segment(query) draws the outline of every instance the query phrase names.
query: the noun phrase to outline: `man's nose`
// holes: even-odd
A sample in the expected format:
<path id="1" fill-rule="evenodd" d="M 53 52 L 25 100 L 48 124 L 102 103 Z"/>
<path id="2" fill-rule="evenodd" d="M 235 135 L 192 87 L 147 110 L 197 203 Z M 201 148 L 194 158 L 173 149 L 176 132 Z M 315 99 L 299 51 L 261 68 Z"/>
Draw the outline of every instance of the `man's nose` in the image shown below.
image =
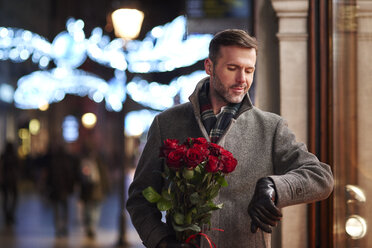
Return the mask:
<path id="1" fill-rule="evenodd" d="M 236 81 L 240 83 L 245 83 L 246 81 L 246 74 L 244 70 L 239 70 L 237 73 L 236 77 Z"/>

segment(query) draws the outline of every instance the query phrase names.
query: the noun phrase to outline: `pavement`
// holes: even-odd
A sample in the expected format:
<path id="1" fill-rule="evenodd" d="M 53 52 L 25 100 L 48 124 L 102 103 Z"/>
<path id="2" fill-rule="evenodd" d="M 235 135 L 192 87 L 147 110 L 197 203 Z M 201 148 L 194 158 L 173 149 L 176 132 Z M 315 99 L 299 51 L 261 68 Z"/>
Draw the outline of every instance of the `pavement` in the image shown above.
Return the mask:
<path id="1" fill-rule="evenodd" d="M 127 215 L 125 239 L 128 245 L 122 246 L 118 246 L 119 234 L 119 221 L 120 205 L 118 193 L 112 193 L 106 197 L 102 205 L 101 216 L 95 239 L 90 239 L 86 236 L 82 226 L 81 215 L 81 205 L 76 195 L 72 196 L 69 202 L 69 232 L 67 237 L 60 238 L 55 237 L 55 232 L 53 222 L 53 215 L 51 205 L 33 189 L 20 194 L 18 204 L 16 211 L 16 219 L 14 225 L 10 226 L 5 226 L 3 214 L 0 211 L 0 248 L 112 248 L 116 247 L 135 248 L 142 248 L 144 247 L 129 219 Z"/>

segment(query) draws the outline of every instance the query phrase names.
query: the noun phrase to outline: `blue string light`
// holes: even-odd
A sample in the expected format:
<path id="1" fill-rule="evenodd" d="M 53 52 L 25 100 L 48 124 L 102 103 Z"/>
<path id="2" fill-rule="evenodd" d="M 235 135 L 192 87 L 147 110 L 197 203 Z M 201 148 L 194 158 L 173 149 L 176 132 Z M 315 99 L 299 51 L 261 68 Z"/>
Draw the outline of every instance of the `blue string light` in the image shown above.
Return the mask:
<path id="1" fill-rule="evenodd" d="M 125 42 L 121 39 L 111 39 L 98 27 L 93 29 L 90 37 L 85 37 L 83 21 L 70 18 L 66 23 L 67 31 L 60 32 L 51 43 L 43 37 L 27 30 L 12 28 L 0 27 L 0 60 L 10 60 L 16 63 L 21 63 L 31 58 L 32 62 L 38 64 L 40 70 L 20 78 L 14 94 L 14 99 L 16 107 L 24 109 L 31 109 L 38 108 L 41 102 L 53 103 L 62 100 L 66 94 L 87 95 L 94 101 L 100 102 L 104 99 L 106 103 L 106 108 L 111 111 L 120 111 L 126 96 L 126 78 L 124 73 L 127 69 L 133 73 L 145 73 L 170 71 L 182 67 L 189 66 L 207 57 L 208 45 L 212 36 L 208 34 L 198 34 L 188 35 L 185 40 L 186 28 L 186 20 L 185 16 L 179 16 L 171 22 L 161 26 L 154 27 L 142 41 L 136 40 Z M 169 85 L 164 85 L 154 82 L 148 83 L 141 79 L 136 79 L 131 82 L 137 84 L 129 93 L 134 100 L 139 99 L 139 102 L 152 108 L 162 110 L 174 104 L 173 97 L 181 92 L 190 91 L 186 88 L 193 88 L 192 84 L 174 84 L 181 79 L 176 77 Z M 88 57 L 97 63 L 115 70 L 115 75 L 108 83 L 97 75 L 77 69 Z M 52 60 L 57 68 L 47 70 Z M 135 90 L 138 86 L 137 81 L 141 82 L 142 89 Z M 195 74 L 189 76 L 194 78 Z"/>

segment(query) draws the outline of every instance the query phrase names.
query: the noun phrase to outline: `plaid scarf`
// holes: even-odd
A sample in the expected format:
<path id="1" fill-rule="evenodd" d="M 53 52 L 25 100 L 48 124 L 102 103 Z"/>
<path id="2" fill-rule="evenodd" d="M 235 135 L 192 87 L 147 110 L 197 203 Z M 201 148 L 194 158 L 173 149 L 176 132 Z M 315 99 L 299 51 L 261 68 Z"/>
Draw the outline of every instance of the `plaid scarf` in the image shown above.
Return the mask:
<path id="1" fill-rule="evenodd" d="M 213 111 L 213 109 L 208 97 L 209 87 L 209 81 L 204 83 L 201 89 L 199 94 L 199 98 L 201 118 L 204 126 L 210 138 L 212 143 L 217 143 L 219 139 L 222 135 L 229 124 L 231 120 L 235 115 L 240 107 L 241 103 L 235 104 L 231 103 L 221 109 L 221 112 L 216 116 Z"/>

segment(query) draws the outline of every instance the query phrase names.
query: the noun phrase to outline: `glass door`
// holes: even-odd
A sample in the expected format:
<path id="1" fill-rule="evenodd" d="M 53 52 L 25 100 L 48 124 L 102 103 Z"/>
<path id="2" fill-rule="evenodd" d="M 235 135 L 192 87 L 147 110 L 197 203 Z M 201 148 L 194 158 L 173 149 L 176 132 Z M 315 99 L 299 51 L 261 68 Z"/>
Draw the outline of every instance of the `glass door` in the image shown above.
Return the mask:
<path id="1" fill-rule="evenodd" d="M 372 43 L 372 0 L 332 0 L 332 35 L 331 40 L 332 54 L 331 59 L 332 69 L 332 104 L 333 108 L 332 129 L 332 153 L 335 182 L 333 209 L 334 219 L 333 229 L 334 233 L 333 247 L 372 247 L 372 224 L 372 179 Z"/>

